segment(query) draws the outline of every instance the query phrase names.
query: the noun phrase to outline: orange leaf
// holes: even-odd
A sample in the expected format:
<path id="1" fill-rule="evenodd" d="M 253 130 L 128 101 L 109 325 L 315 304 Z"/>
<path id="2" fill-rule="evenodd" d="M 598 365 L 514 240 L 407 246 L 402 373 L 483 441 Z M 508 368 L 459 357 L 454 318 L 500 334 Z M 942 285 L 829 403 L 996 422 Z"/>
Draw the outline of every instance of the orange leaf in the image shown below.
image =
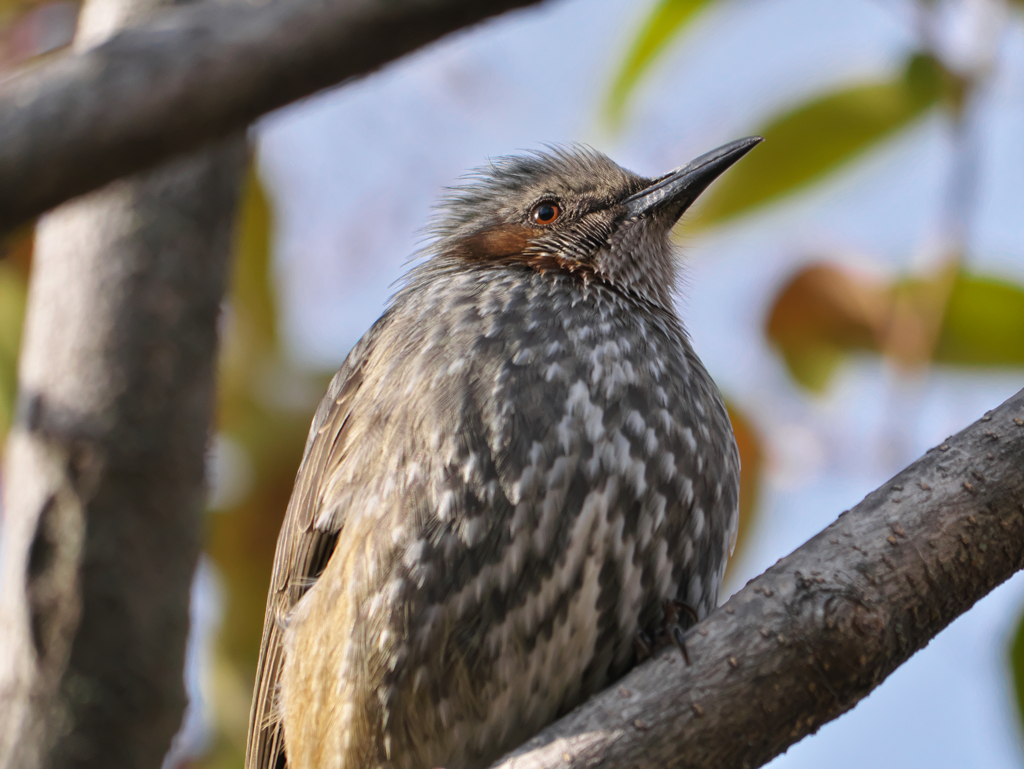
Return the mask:
<path id="1" fill-rule="evenodd" d="M 856 275 L 829 264 L 819 262 L 797 273 L 779 293 L 769 315 L 766 328 L 769 339 L 779 348 L 794 378 L 807 388 L 817 392 L 822 391 L 846 353 L 852 349 L 877 350 L 881 331 L 885 326 L 890 304 L 888 289 L 882 284 L 865 276 Z"/>

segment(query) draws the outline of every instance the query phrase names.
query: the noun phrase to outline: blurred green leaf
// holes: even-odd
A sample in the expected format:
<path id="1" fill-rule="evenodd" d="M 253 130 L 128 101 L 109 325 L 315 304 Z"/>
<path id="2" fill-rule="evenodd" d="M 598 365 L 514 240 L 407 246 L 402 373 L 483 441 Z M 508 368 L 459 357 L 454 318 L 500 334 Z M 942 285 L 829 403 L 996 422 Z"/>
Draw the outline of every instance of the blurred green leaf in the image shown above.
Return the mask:
<path id="1" fill-rule="evenodd" d="M 892 81 L 854 86 L 819 97 L 775 119 L 756 133 L 765 137 L 766 143 L 731 169 L 706 194 L 701 214 L 690 222 L 693 227 L 704 227 L 747 212 L 757 206 L 794 191 L 826 175 L 912 121 L 937 102 L 951 80 L 934 57 L 919 54 L 912 57 L 903 74 Z"/>
<path id="2" fill-rule="evenodd" d="M 21 0 L 0 0 L 0 31 L 2 31 L 11 21 L 27 4 Z"/>
<path id="3" fill-rule="evenodd" d="M 17 378 L 18 358 L 26 303 L 28 278 L 34 243 L 34 222 L 18 229 L 0 240 L 0 442 L 4 438 L 12 423 L 17 392 Z"/>
<path id="4" fill-rule="evenodd" d="M 1024 289 L 995 278 L 961 272 L 956 278 L 947 306 L 935 352 L 935 362 L 965 366 L 1024 366 Z"/>
<path id="5" fill-rule="evenodd" d="M 288 383 L 291 372 L 278 350 L 277 309 L 271 281 L 271 245 L 273 224 L 270 207 L 255 169 L 251 164 L 243 183 L 235 225 L 233 273 L 228 297 L 230 309 L 223 327 L 219 369 L 218 429 L 236 442 L 254 469 L 254 488 L 235 508 L 217 512 L 210 520 L 206 548 L 221 569 L 230 598 L 220 641 L 228 657 L 242 668 L 254 668 L 269 569 L 278 530 L 291 489 L 310 415 L 281 408 L 265 392 L 282 380 Z"/>
<path id="6" fill-rule="evenodd" d="M 269 578 L 278 533 L 291 492 L 313 411 L 327 384 L 323 377 L 296 369 L 282 352 L 272 266 L 273 215 L 256 170 L 250 166 L 240 196 L 234 234 L 234 261 L 226 313 L 223 320 L 218 377 L 218 429 L 251 468 L 251 486 L 231 504 L 210 512 L 206 520 L 205 547 L 218 569 L 226 595 L 213 672 L 216 729 L 209 754 L 193 766 L 209 769 L 239 766 L 244 753 L 248 711 L 260 640 Z"/>
<path id="7" fill-rule="evenodd" d="M 640 79 L 673 38 L 682 33 L 693 18 L 715 0 L 660 0 L 654 8 L 633 43 L 623 63 L 609 96 L 607 113 L 614 124 L 621 120 L 626 102 Z"/>
<path id="8" fill-rule="evenodd" d="M 6 434 L 12 423 L 17 389 L 17 368 L 22 326 L 24 316 L 27 290 L 25 274 L 15 265 L 5 261 L 0 263 L 0 439 Z"/>
<path id="9" fill-rule="evenodd" d="M 829 263 L 813 264 L 798 271 L 776 295 L 766 323 L 766 334 L 784 358 L 791 375 L 799 384 L 816 393 L 824 390 L 838 366 L 853 352 L 880 354 L 904 369 L 912 370 L 934 363 L 957 366 L 1024 366 L 1024 288 L 995 277 L 966 273 L 957 260 L 946 262 L 928 274 L 903 277 L 887 283 Z"/>
<path id="10" fill-rule="evenodd" d="M 271 292 L 272 278 L 271 272 L 270 241 L 273 223 L 266 195 L 254 167 L 251 164 L 243 185 L 235 232 L 235 268 L 231 297 L 232 305 L 237 312 L 244 313 L 247 322 L 252 324 L 251 331 L 257 335 L 262 343 L 274 346 L 277 341 L 277 323 L 274 297 Z"/>
<path id="11" fill-rule="evenodd" d="M 1022 720 L 1024 726 L 1024 616 L 1021 616 L 1010 649 L 1010 660 L 1018 708 L 1018 715 Z"/>

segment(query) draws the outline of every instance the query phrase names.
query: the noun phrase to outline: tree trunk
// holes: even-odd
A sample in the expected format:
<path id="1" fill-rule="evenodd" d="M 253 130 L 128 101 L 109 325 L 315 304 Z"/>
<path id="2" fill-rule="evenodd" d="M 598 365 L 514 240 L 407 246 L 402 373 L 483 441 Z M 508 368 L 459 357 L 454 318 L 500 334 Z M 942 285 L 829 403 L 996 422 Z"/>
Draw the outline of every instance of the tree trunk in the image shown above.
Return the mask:
<path id="1" fill-rule="evenodd" d="M 247 157 L 242 137 L 236 137 L 142 177 L 124 180 L 49 213 L 38 225 L 19 375 L 18 417 L 10 435 L 4 465 L 4 549 L 0 624 L 0 766 L 33 769 L 37 767 L 158 767 L 179 725 L 186 702 L 182 675 L 191 578 L 198 558 L 204 497 L 204 456 L 213 405 L 218 313 L 225 288 L 236 194 Z M 90 45 L 147 7 L 117 0 L 88 0 L 75 45 Z"/>

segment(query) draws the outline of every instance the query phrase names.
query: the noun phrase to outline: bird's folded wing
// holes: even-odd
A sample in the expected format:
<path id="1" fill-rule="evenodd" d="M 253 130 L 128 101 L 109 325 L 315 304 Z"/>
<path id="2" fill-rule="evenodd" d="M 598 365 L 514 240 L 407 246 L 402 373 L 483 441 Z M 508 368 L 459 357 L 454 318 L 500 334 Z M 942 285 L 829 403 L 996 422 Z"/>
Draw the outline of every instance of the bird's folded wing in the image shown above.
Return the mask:
<path id="1" fill-rule="evenodd" d="M 281 769 L 285 764 L 281 716 L 277 703 L 280 675 L 284 661 L 284 624 L 294 605 L 319 577 L 333 553 L 344 519 L 343 512 L 334 514 L 325 521 L 318 520 L 324 484 L 332 475 L 343 458 L 346 436 L 354 399 L 363 381 L 362 372 L 381 322 L 358 343 L 334 378 L 315 415 L 278 541 L 272 573 L 249 725 L 245 769 Z"/>

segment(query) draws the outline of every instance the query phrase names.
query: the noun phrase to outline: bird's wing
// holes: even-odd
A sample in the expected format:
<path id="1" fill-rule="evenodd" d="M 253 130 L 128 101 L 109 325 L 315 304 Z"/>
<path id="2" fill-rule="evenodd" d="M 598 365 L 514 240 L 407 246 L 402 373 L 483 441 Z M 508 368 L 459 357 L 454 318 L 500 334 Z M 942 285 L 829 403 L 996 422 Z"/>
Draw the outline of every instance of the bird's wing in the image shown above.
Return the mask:
<path id="1" fill-rule="evenodd" d="M 314 417 L 276 548 L 249 724 L 245 769 L 282 769 L 286 766 L 281 718 L 277 702 L 280 675 L 284 661 L 284 622 L 294 605 L 319 577 L 331 556 L 344 520 L 343 511 L 324 521 L 318 520 L 323 480 L 330 477 L 344 450 L 345 438 L 355 396 L 363 382 L 363 368 L 379 327 L 375 327 L 358 344 L 334 378 Z"/>

